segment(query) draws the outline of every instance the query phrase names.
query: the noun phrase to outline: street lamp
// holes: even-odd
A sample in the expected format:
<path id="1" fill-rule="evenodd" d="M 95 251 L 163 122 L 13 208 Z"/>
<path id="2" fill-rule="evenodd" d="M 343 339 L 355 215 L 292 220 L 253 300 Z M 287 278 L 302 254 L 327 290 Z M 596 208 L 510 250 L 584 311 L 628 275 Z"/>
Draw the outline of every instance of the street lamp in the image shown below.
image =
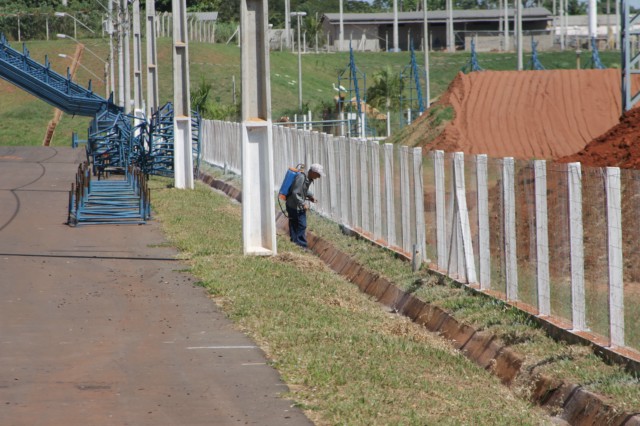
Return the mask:
<path id="1" fill-rule="evenodd" d="M 92 33 L 95 34 L 95 32 L 90 28 L 72 15 L 66 12 L 56 12 L 53 14 L 57 17 L 63 17 L 68 16 L 72 18 L 74 22 L 74 37 L 77 37 L 77 23 L 79 23 L 88 30 Z"/>
<path id="2" fill-rule="evenodd" d="M 106 97 L 108 100 L 111 88 L 113 87 L 113 81 L 108 79 L 109 73 L 109 63 L 111 59 L 109 56 L 107 62 L 94 52 L 85 45 L 73 37 L 69 36 L 69 35 L 57 33 L 56 36 L 62 39 L 70 39 L 83 46 L 83 49 L 86 50 L 99 60 L 104 64 L 104 80 L 99 79 L 105 83 Z"/>
<path id="3" fill-rule="evenodd" d="M 117 25 L 116 19 L 114 19 L 113 6 L 113 0 L 107 0 L 108 7 L 103 4 L 100 0 L 95 1 L 100 5 L 107 15 L 107 19 L 103 21 L 103 36 L 105 28 L 109 36 L 109 54 L 108 58 L 109 68 L 109 80 L 112 90 L 113 88 L 113 82 L 115 81 L 114 70 L 114 61 L 111 59 L 115 57 L 114 56 L 113 35 L 115 31 L 115 28 Z"/>
<path id="4" fill-rule="evenodd" d="M 295 17 L 297 18 L 297 34 L 298 56 L 298 83 L 299 89 L 298 93 L 299 97 L 299 111 L 302 112 L 302 80 L 301 57 L 301 46 L 300 35 L 301 17 L 306 16 L 306 12 L 298 11 L 300 12 L 292 12 L 291 15 L 292 18 Z"/>
<path id="5" fill-rule="evenodd" d="M 105 81 L 99 77 L 89 69 L 83 65 L 78 61 L 76 63 L 84 69 L 90 74 L 103 83 L 105 83 Z M 64 58 L 73 60 L 73 58 L 65 54 L 61 53 L 59 53 L 58 56 Z"/>

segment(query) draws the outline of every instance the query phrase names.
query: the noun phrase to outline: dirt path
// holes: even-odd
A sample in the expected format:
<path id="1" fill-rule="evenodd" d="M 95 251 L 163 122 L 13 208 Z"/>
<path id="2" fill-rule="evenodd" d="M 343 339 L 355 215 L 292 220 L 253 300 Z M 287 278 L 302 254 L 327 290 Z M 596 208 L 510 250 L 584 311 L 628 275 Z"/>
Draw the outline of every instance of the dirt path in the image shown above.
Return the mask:
<path id="1" fill-rule="evenodd" d="M 28 148 L 0 147 L 0 366 L 0 425 L 180 425 L 229 424 L 291 425 L 312 424 L 300 410 L 291 408 L 291 402 L 277 396 L 287 390 L 254 342 L 235 329 L 200 288 L 194 286 L 191 277 L 179 271 L 185 266 L 174 260 L 175 251 L 162 246 L 164 240 L 156 222 L 142 226 L 88 226 L 72 228 L 65 225 L 68 191 L 84 151 L 50 147 Z"/>

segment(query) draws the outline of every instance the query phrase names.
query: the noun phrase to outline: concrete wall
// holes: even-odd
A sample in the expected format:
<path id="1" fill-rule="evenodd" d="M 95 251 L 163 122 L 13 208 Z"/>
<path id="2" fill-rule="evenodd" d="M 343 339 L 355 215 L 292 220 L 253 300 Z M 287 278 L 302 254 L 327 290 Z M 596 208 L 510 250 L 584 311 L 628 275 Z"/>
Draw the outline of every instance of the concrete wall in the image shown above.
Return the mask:
<path id="1" fill-rule="evenodd" d="M 476 36 L 469 35 L 465 37 L 465 51 L 471 51 L 471 41 L 476 39 L 476 51 L 479 52 L 504 51 L 504 37 L 495 34 L 487 35 L 479 34 Z M 537 49 L 538 51 L 551 50 L 554 46 L 554 36 L 550 34 L 535 35 L 535 41 L 538 42 Z M 531 52 L 531 37 L 526 36 L 523 45 L 523 50 L 527 52 Z M 509 38 L 510 46 L 507 50 L 515 50 L 515 39 L 511 33 Z"/>

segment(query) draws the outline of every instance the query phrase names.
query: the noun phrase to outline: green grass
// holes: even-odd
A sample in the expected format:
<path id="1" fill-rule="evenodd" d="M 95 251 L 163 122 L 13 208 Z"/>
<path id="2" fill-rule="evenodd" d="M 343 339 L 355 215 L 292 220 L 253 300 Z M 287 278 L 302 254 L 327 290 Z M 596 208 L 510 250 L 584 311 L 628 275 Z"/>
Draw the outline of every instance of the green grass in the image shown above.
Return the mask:
<path id="1" fill-rule="evenodd" d="M 41 145 L 48 121 L 53 117 L 53 107 L 1 80 L 0 90 L 3 94 L 0 104 L 0 145 Z M 212 87 L 212 98 L 226 105 L 233 103 L 233 80 L 235 76 L 237 101 L 241 99 L 240 49 L 235 45 L 214 44 L 191 42 L 189 48 L 191 83 L 194 88 L 203 77 Z M 349 52 L 315 54 L 310 52 L 302 56 L 303 90 L 303 103 L 318 117 L 323 105 L 333 105 L 335 93 L 331 83 L 337 83 L 339 74 L 347 69 L 349 62 Z M 270 55 L 271 69 L 272 117 L 277 118 L 297 112 L 298 103 L 297 68 L 297 55 L 290 52 L 273 51 Z M 467 52 L 453 53 L 431 52 L 430 57 L 430 83 L 432 100 L 439 97 L 470 58 Z M 58 53 L 73 55 L 76 44 L 71 40 L 56 39 L 48 41 L 28 41 L 27 46 L 33 59 L 43 64 L 47 53 L 54 69 L 65 76 L 70 60 L 58 57 Z M 375 72 L 388 66 L 399 73 L 410 63 L 410 54 L 406 52 L 391 53 L 355 52 L 355 60 L 359 71 L 367 75 L 367 85 Z M 161 37 L 158 41 L 159 82 L 160 100 L 162 104 L 172 100 L 173 80 L 171 39 Z M 72 131 L 76 131 L 81 139 L 86 139 L 89 118 L 64 115 L 53 139 L 53 145 L 69 145 Z M 103 78 L 104 64 L 86 50 L 81 61 L 85 68 L 79 67 L 76 81 L 86 87 L 89 78 L 93 80 L 93 90 L 103 96 L 106 88 L 90 74 L 86 69 Z M 512 70 L 516 68 L 516 55 L 512 53 L 479 53 L 478 59 L 481 66 L 488 70 Z M 547 69 L 576 68 L 575 51 L 559 52 L 539 52 L 539 59 Z M 108 57 L 108 38 L 82 40 L 91 51 L 103 58 Z M 599 53 L 605 66 L 620 65 L 620 52 L 604 51 Z M 440 122 L 450 119 L 451 111 L 437 111 L 436 121 Z M 394 126 L 398 123 L 399 112 L 392 115 Z M 416 52 L 417 63 L 422 64 L 422 53 Z M 146 77 L 143 71 L 143 90 L 146 91 Z M 588 56 L 585 51 L 582 60 L 583 65 Z M 525 55 L 525 65 L 530 56 Z M 14 43 L 13 48 L 22 48 Z M 143 48 L 143 59 L 147 51 Z"/>
<path id="2" fill-rule="evenodd" d="M 199 183 L 194 191 L 170 189 L 166 179 L 152 179 L 156 214 L 170 239 L 189 260 L 191 271 L 232 319 L 258 342 L 291 388 L 290 396 L 317 424 L 413 424 L 505 424 L 540 425 L 548 422 L 544 415 L 501 385 L 497 379 L 456 352 L 443 340 L 399 316 L 388 313 L 349 283 L 333 273 L 315 257 L 301 252 L 285 239 L 278 238 L 278 255 L 274 257 L 242 256 L 241 207 Z"/>
<path id="3" fill-rule="evenodd" d="M 589 348 L 578 345 L 569 345 L 552 340 L 524 314 L 495 299 L 473 295 L 466 290 L 455 285 L 437 285 L 428 271 L 424 270 L 417 274 L 413 273 L 409 264 L 382 250 L 373 249 L 369 242 L 348 238 L 342 235 L 335 224 L 313 215 L 309 227 L 364 264 L 382 274 L 405 290 L 413 290 L 415 295 L 424 300 L 444 308 L 460 320 L 468 323 L 480 330 L 485 330 L 494 334 L 513 349 L 525 357 L 524 369 L 532 369 L 537 373 L 545 373 L 557 378 L 582 385 L 593 392 L 611 397 L 619 409 L 629 411 L 637 411 L 640 406 L 640 381 L 623 371 L 620 367 L 607 365 L 593 354 Z"/>

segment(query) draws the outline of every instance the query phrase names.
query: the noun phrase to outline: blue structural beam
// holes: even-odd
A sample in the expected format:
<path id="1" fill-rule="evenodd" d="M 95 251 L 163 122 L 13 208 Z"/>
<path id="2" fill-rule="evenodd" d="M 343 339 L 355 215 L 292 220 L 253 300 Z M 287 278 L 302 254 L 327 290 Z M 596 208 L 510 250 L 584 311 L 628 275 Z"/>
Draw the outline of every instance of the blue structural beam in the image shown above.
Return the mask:
<path id="1" fill-rule="evenodd" d="M 93 116 L 102 110 L 107 109 L 120 112 L 121 108 L 112 103 L 112 99 L 107 100 L 93 92 L 90 87 L 85 88 L 71 81 L 69 74 L 65 77 L 53 71 L 47 57 L 44 66 L 30 58 L 28 50 L 24 47 L 21 53 L 10 46 L 4 35 L 0 35 L 0 77 L 68 114 L 84 116 Z"/>

